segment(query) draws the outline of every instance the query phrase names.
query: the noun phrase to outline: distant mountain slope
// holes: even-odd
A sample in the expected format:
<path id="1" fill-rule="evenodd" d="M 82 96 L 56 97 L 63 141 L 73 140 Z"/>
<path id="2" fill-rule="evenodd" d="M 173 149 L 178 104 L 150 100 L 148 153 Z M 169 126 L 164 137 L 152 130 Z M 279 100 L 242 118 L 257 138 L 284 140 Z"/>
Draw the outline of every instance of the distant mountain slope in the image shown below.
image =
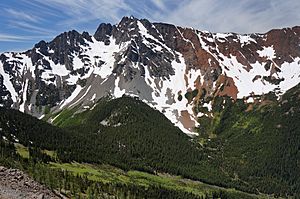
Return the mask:
<path id="1" fill-rule="evenodd" d="M 267 93 L 274 90 L 279 95 L 300 82 L 300 52 L 299 48 L 300 40 L 300 28 L 296 27 L 270 31 L 264 34 L 255 34 L 241 35 L 233 33 L 213 33 L 161 23 L 152 23 L 145 19 L 141 20 L 131 17 L 124 17 L 118 25 L 100 24 L 94 35 L 90 35 L 86 32 L 79 33 L 75 30 L 63 33 L 58 36 L 50 42 L 41 41 L 31 49 L 22 53 L 8 52 L 0 55 L 0 104 L 7 107 L 12 107 L 40 118 L 49 112 L 55 113 L 65 108 L 71 108 L 80 104 L 79 110 L 88 105 L 92 105 L 103 96 L 110 95 L 114 97 L 121 97 L 124 93 L 138 97 L 165 114 L 167 118 L 187 134 L 195 134 L 194 127 L 199 125 L 197 118 L 203 115 L 197 107 L 206 107 L 211 110 L 211 99 L 217 96 L 229 96 L 233 99 L 242 98 L 252 101 L 252 95 Z"/>

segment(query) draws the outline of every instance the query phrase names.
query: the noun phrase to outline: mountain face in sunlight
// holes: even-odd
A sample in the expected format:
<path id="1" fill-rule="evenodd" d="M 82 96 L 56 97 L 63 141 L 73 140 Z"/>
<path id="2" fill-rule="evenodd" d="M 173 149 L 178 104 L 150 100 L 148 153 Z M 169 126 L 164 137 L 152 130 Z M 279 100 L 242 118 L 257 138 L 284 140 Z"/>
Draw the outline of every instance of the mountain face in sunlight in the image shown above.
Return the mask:
<path id="1" fill-rule="evenodd" d="M 228 96 L 233 100 L 242 99 L 246 102 L 255 102 L 257 96 L 273 92 L 278 98 L 286 91 L 300 82 L 300 27 L 287 28 L 278 30 L 272 30 L 264 34 L 255 34 L 241 35 L 233 33 L 213 33 L 161 23 L 152 23 L 145 19 L 140 20 L 132 17 L 124 17 L 117 25 L 100 24 L 94 35 L 85 32 L 79 33 L 75 30 L 63 33 L 58 36 L 50 42 L 41 41 L 31 49 L 23 53 L 9 52 L 0 55 L 0 105 L 10 107 L 32 115 L 41 118 L 50 113 L 54 114 L 66 108 L 72 108 L 76 107 L 79 111 L 91 108 L 101 98 L 108 95 L 119 99 L 123 94 L 137 97 L 162 113 L 185 133 L 191 135 L 196 134 L 195 127 L 199 126 L 197 118 L 210 114 L 215 98 L 219 96 Z"/>

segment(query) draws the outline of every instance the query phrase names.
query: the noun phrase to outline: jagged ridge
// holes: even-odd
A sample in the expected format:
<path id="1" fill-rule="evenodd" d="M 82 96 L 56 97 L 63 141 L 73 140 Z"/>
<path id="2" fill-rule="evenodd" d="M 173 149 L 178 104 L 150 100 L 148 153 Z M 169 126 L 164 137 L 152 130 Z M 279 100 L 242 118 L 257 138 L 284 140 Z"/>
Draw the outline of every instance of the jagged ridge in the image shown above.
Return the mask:
<path id="1" fill-rule="evenodd" d="M 259 95 L 273 91 L 279 95 L 300 82 L 300 53 L 299 49 L 300 39 L 300 27 L 288 28 L 270 31 L 265 34 L 255 34 L 241 35 L 233 33 L 213 33 L 161 23 L 152 23 L 145 19 L 140 20 L 133 17 L 124 17 L 118 25 L 100 24 L 93 37 L 86 32 L 80 33 L 74 30 L 60 35 L 50 42 L 40 41 L 34 48 L 23 53 L 4 53 L 0 55 L 0 104 L 7 107 L 12 107 L 40 118 L 49 113 L 55 113 L 65 108 L 70 108 L 80 105 L 80 109 L 90 108 L 102 97 L 108 95 L 115 97 L 120 97 L 124 94 L 137 96 L 161 112 L 185 133 L 194 133 L 194 127 L 198 125 L 197 118 L 203 115 L 199 107 L 206 107 L 209 111 L 213 103 L 212 99 L 217 96 L 229 96 L 233 99 L 243 98 L 249 102 L 255 101 L 255 95 Z"/>

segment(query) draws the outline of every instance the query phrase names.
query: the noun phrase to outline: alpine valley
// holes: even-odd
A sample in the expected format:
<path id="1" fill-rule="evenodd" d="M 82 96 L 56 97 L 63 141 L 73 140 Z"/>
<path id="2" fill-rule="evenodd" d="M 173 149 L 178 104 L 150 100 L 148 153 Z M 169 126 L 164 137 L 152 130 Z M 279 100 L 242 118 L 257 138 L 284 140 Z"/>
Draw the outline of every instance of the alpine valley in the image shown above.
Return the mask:
<path id="1" fill-rule="evenodd" d="M 275 29 L 263 34 L 214 33 L 162 23 L 152 23 L 145 19 L 125 17 L 117 24 L 100 24 L 93 36 L 86 32 L 80 33 L 74 30 L 62 33 L 49 42 L 41 41 L 25 52 L 6 52 L 0 55 L 0 139 L 1 149 L 0 164 L 23 170 L 37 181 L 45 185 L 60 197 L 89 198 L 292 198 L 299 198 L 300 192 L 300 27 Z"/>

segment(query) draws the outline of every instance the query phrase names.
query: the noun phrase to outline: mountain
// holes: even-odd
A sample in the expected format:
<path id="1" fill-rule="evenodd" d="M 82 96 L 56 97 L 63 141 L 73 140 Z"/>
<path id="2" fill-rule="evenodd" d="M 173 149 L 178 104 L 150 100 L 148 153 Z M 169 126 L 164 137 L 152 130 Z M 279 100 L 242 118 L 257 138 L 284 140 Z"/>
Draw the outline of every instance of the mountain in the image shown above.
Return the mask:
<path id="1" fill-rule="evenodd" d="M 0 117 L 0 163 L 9 166 L 20 165 L 44 183 L 60 189 L 58 181 L 68 188 L 86 194 L 88 189 L 103 189 L 107 192 L 127 194 L 128 190 L 134 194 L 143 193 L 147 195 L 151 192 L 159 195 L 165 190 L 171 199 L 179 193 L 190 199 L 189 192 L 167 187 L 161 178 L 159 185 L 154 179 L 161 175 L 179 175 L 183 178 L 169 176 L 168 178 L 178 179 L 178 184 L 191 180 L 198 180 L 206 186 L 215 186 L 219 193 L 220 186 L 228 195 L 232 188 L 248 193 L 237 193 L 253 197 L 296 197 L 300 194 L 299 173 L 299 158 L 300 140 L 299 135 L 300 57 L 299 40 L 300 28 L 296 27 L 270 31 L 264 34 L 213 33 L 161 23 L 156 23 L 125 16 L 118 25 L 100 24 L 94 35 L 72 31 L 63 33 L 50 42 L 41 41 L 30 50 L 22 53 L 8 52 L 0 55 Z M 145 181 L 150 187 L 132 185 L 119 174 L 133 169 L 153 174 Z M 113 180 L 107 184 L 93 185 L 98 169 L 101 164 L 112 165 L 124 170 L 116 172 L 106 168 L 105 173 L 111 173 Z M 206 188 L 198 192 L 196 198 L 207 194 L 212 197 L 213 192 L 207 192 Z M 20 148 L 25 151 L 25 160 L 21 158 Z M 72 179 L 68 185 L 63 183 L 66 178 Z M 106 175 L 96 178 L 102 182 Z M 53 167 L 63 169 L 56 172 Z M 142 178 L 147 174 L 138 174 Z M 35 118 L 18 111 L 35 116 Z M 77 188 L 73 184 L 79 184 Z"/>
<path id="2" fill-rule="evenodd" d="M 0 55 L 0 105 L 10 107 L 32 115 L 39 118 L 54 115 L 64 109 L 77 107 L 79 112 L 91 108 L 101 98 L 105 96 L 120 97 L 124 94 L 138 97 L 152 107 L 157 109 L 184 132 L 190 135 L 197 134 L 201 125 L 197 119 L 205 114 L 213 118 L 212 111 L 217 96 L 227 96 L 234 100 L 242 99 L 250 103 L 256 101 L 256 96 L 273 92 L 278 97 L 300 82 L 300 27 L 287 28 L 272 30 L 264 34 L 213 33 L 161 23 L 152 23 L 145 19 L 141 20 L 133 17 L 124 17 L 117 25 L 100 24 L 93 36 L 86 32 L 79 33 L 75 30 L 63 33 L 49 42 L 41 41 L 28 51 L 20 53 L 14 52 L 8 52 Z M 47 117 L 50 121 L 55 118 Z"/>

